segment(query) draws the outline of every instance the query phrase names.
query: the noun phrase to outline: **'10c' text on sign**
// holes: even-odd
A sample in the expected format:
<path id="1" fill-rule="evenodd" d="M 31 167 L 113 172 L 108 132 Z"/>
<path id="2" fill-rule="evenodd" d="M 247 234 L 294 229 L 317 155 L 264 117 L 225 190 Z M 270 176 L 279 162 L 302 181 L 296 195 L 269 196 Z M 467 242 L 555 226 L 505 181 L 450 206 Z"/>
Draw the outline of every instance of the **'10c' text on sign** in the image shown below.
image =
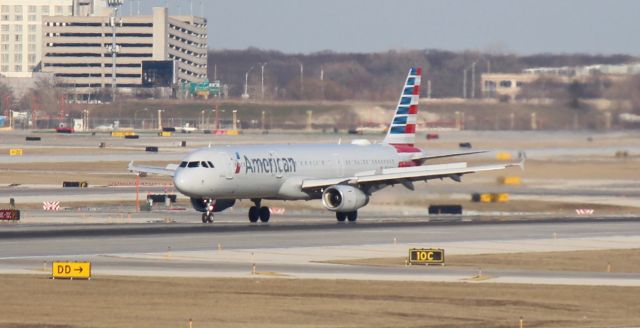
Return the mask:
<path id="1" fill-rule="evenodd" d="M 409 250 L 409 264 L 444 264 L 445 259 L 444 254 L 444 249 L 417 249 L 413 248 Z"/>

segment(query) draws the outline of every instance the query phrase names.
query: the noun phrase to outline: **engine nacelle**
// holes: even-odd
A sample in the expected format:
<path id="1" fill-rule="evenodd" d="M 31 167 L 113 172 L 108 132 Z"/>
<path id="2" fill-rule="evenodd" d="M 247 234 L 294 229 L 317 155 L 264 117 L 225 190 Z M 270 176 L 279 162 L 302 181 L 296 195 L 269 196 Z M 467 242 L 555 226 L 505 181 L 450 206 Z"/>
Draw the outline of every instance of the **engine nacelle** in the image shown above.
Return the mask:
<path id="1" fill-rule="evenodd" d="M 329 210 L 339 212 L 352 212 L 366 205 L 370 198 L 361 190 L 355 187 L 347 185 L 335 185 L 325 189 L 322 196 L 323 205 Z"/>
<path id="2" fill-rule="evenodd" d="M 218 199 L 214 201 L 214 212 L 220 212 L 228 208 L 233 206 L 235 203 L 235 199 Z M 203 198 L 190 198 L 192 206 L 199 212 L 206 212 L 206 204 Z"/>

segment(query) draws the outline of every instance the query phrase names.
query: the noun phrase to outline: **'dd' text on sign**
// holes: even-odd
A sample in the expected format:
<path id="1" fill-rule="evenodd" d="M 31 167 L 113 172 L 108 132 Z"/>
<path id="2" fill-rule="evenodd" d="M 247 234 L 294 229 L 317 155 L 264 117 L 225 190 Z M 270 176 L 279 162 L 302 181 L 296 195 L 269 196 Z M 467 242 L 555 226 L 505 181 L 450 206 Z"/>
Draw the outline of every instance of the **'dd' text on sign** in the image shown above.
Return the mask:
<path id="1" fill-rule="evenodd" d="M 52 263 L 52 277 L 56 279 L 91 279 L 91 262 L 64 262 L 58 261 Z"/>

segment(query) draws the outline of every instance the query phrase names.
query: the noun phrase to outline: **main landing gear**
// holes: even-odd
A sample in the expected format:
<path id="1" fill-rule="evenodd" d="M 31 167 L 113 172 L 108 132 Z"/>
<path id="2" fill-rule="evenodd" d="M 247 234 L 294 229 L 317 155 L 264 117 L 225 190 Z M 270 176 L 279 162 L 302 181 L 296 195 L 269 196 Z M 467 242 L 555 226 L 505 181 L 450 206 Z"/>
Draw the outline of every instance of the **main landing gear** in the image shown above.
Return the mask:
<path id="1" fill-rule="evenodd" d="M 248 214 L 249 220 L 250 222 L 254 223 L 258 221 L 258 219 L 262 222 L 268 222 L 270 218 L 270 210 L 268 207 L 264 206 L 261 207 L 261 199 L 252 199 L 253 203 L 254 201 L 255 206 L 250 207 Z"/>
<path id="2" fill-rule="evenodd" d="M 215 204 L 212 199 L 205 199 L 204 201 L 206 205 L 206 210 L 202 215 L 202 222 L 205 223 L 212 223 L 214 218 L 214 214 Z"/>
<path id="3" fill-rule="evenodd" d="M 336 218 L 338 222 L 343 222 L 346 220 L 348 220 L 350 222 L 355 222 L 357 219 L 357 215 L 358 217 L 357 211 L 353 211 L 351 212 L 336 212 Z"/>

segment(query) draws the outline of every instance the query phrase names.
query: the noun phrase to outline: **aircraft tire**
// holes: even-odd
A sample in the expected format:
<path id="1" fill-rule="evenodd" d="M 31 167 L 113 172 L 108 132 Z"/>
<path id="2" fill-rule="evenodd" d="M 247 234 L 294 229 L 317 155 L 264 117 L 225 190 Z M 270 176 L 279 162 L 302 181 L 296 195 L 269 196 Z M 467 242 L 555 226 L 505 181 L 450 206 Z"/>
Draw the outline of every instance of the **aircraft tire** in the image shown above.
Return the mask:
<path id="1" fill-rule="evenodd" d="M 258 207 L 254 206 L 251 206 L 249 210 L 248 216 L 251 223 L 253 223 L 257 222 L 260 216 L 259 217 L 259 212 Z"/>
<path id="2" fill-rule="evenodd" d="M 264 206 L 260 208 L 259 213 L 259 217 L 262 223 L 263 222 L 268 222 L 270 218 L 270 211 L 268 207 Z"/>
<path id="3" fill-rule="evenodd" d="M 357 211 L 354 211 L 346 213 L 347 218 L 349 222 L 355 222 L 357 219 L 358 214 Z"/>
<path id="4" fill-rule="evenodd" d="M 347 216 L 348 215 L 344 212 L 336 212 L 336 218 L 338 222 L 344 222 Z"/>

